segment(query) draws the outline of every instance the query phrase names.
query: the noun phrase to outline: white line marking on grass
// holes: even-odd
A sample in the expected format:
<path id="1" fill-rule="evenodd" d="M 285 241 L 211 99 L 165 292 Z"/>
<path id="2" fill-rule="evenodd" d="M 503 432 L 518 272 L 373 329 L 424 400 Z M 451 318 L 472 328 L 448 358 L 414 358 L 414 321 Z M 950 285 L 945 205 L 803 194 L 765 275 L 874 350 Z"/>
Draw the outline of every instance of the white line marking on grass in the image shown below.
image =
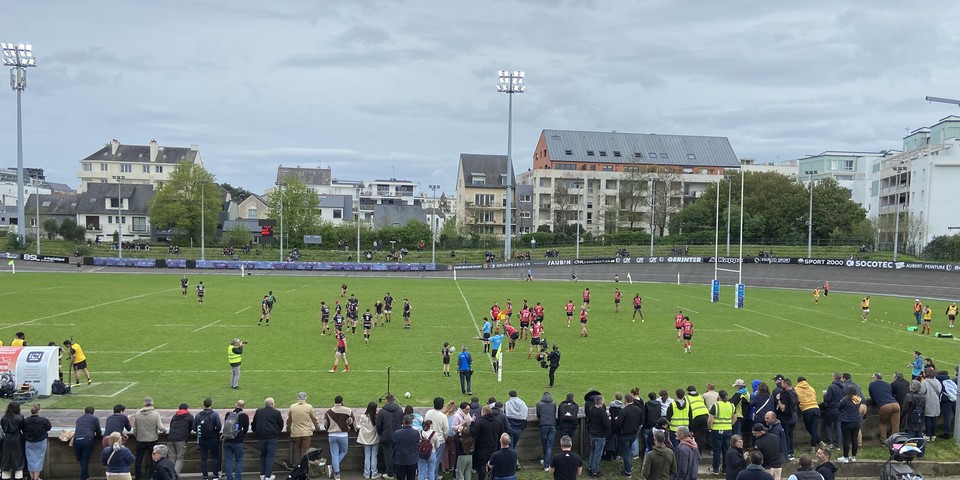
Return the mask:
<path id="1" fill-rule="evenodd" d="M 686 307 L 681 306 L 677 306 L 677 308 L 682 310 L 686 310 L 690 312 L 699 314 L 700 312 L 697 311 Z"/>
<path id="2" fill-rule="evenodd" d="M 794 355 L 772 354 L 736 354 L 733 356 L 742 357 L 766 357 L 789 358 L 828 358 L 821 355 Z"/>
<path id="3" fill-rule="evenodd" d="M 834 359 L 842 362 L 849 363 L 856 366 L 861 366 L 860 364 L 850 361 L 846 360 L 814 350 L 807 347 L 803 347 L 807 350 L 814 353 L 821 355 L 825 357 Z"/>
<path id="4" fill-rule="evenodd" d="M 169 343 L 165 343 L 163 344 L 146 351 L 137 354 L 130 358 L 123 361 L 123 363 L 126 363 L 139 357 L 143 355 L 151 353 L 167 345 Z"/>
<path id="5" fill-rule="evenodd" d="M 199 332 L 199 331 L 213 326 L 223 320 L 218 320 L 209 324 L 198 328 L 192 331 L 194 332 L 191 333 L 194 333 Z"/>
<path id="6" fill-rule="evenodd" d="M 138 382 L 97 382 L 97 385 L 115 383 L 125 384 L 126 386 L 117 391 L 112 394 L 95 394 L 75 393 L 71 393 L 71 397 L 90 397 L 109 398 L 113 398 L 117 396 L 127 390 L 138 384 Z"/>
<path id="7" fill-rule="evenodd" d="M 62 285 L 60 286 L 55 286 L 37 289 L 39 291 L 53 290 L 54 289 L 64 288 L 67 287 Z"/>
<path id="8" fill-rule="evenodd" d="M 769 338 L 769 335 L 753 330 L 738 324 L 733 324 L 736 326 L 744 330 Z"/>
<path id="9" fill-rule="evenodd" d="M 234 315 L 235 315 L 247 310 L 248 309 L 252 307 L 248 306 L 234 313 Z"/>
<path id="10" fill-rule="evenodd" d="M 114 300 L 72 310 L 42 317 L 39 317 L 19 323 L 0 326 L 0 329 L 4 329 L 12 327 L 18 327 L 24 325 L 28 325 L 38 321 L 44 320 L 70 314 L 88 310 L 104 306 L 127 301 L 146 297 L 162 293 L 165 293 L 177 290 L 174 288 L 128 297 L 122 299 Z"/>
<path id="11" fill-rule="evenodd" d="M 477 335 L 479 338 L 481 331 L 481 329 L 477 322 L 470 306 L 459 284 L 459 282 L 455 281 L 455 285 L 457 286 L 458 290 L 461 295 L 472 321 L 474 324 Z M 493 358 L 488 355 L 484 355 L 489 360 L 491 367 L 493 364 Z"/>
<path id="12" fill-rule="evenodd" d="M 696 328 L 697 332 L 726 332 L 724 333 L 737 332 L 741 333 L 744 331 L 740 329 L 710 329 Z"/>
<path id="13" fill-rule="evenodd" d="M 703 371 L 681 370 L 676 371 L 654 370 L 603 370 L 582 369 L 578 370 L 567 370 L 568 373 L 614 375 L 632 375 L 636 374 L 653 375 L 667 374 L 672 375 L 692 374 L 699 375 L 723 375 L 742 376 L 744 370 L 730 371 Z M 98 375 L 140 375 L 147 374 L 160 375 L 169 374 L 173 375 L 192 374 L 221 374 L 223 370 L 148 370 L 134 371 L 128 370 L 122 371 L 97 371 Z M 279 370 L 275 369 L 251 370 L 243 369 L 245 373 L 267 374 L 284 373 L 307 374 L 316 374 L 316 369 Z M 779 372 L 785 374 L 798 374 L 806 376 L 816 375 L 829 376 L 836 370 L 826 371 L 805 371 L 785 371 Z M 438 372 L 440 368 L 424 369 L 401 369 L 394 368 L 393 372 L 416 374 L 427 373 L 434 374 Z M 382 375 L 384 369 L 351 369 L 349 374 L 369 374 Z M 518 370 L 509 370 L 510 373 L 543 374 L 538 364 L 536 369 Z M 476 371 L 475 375 L 484 374 L 496 375 L 493 371 L 483 369 Z M 872 373 L 852 371 L 851 374 L 858 375 L 870 375 Z M 521 362 L 517 359 L 512 365 Z M 106 382 L 95 382 L 94 387 L 98 383 L 108 383 Z M 332 378 L 335 374 L 328 374 Z M 342 375 L 338 370 L 337 375 Z M 125 382 L 112 382 L 116 383 L 127 383 Z"/>
<path id="14" fill-rule="evenodd" d="M 0 296 L 7 295 L 14 295 L 20 292 L 6 292 L 4 293 L 0 293 Z"/>
<path id="15" fill-rule="evenodd" d="M 138 384 L 138 382 L 133 382 L 116 392 L 112 395 L 109 397 L 115 397 L 118 395 L 131 388 Z"/>

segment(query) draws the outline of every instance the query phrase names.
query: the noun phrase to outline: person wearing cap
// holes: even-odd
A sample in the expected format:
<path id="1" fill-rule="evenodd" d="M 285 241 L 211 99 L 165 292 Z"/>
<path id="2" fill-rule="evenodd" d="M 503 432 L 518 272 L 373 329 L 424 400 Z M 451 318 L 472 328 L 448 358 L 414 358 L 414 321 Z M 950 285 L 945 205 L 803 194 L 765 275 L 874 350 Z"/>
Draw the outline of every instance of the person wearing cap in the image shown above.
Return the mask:
<path id="1" fill-rule="evenodd" d="M 752 431 L 754 439 L 754 449 L 762 454 L 762 468 L 773 477 L 774 480 L 780 480 L 781 476 L 783 463 L 780 442 L 776 435 L 769 434 L 762 422 L 753 424 Z"/>
<path id="2" fill-rule="evenodd" d="M 919 328 L 921 324 L 921 319 L 923 311 L 923 306 L 919 298 L 917 298 L 913 307 L 913 313 L 915 317 L 916 325 Z"/>
<path id="3" fill-rule="evenodd" d="M 899 431 L 900 421 L 900 406 L 896 398 L 894 397 L 891 385 L 882 379 L 882 374 L 876 372 L 872 377 L 870 384 L 868 386 L 868 391 L 870 399 L 879 409 L 880 422 L 879 420 L 880 440 L 883 441 L 888 438 L 888 427 L 890 427 L 889 433 L 893 433 Z"/>
<path id="4" fill-rule="evenodd" d="M 144 398 L 144 406 L 133 415 L 132 424 L 132 432 L 137 441 L 134 478 L 148 478 L 153 474 L 154 464 L 151 454 L 159 439 L 159 434 L 164 432 L 164 427 L 160 415 L 153 406 L 153 399 L 149 396 Z M 141 477 L 141 467 L 146 457 L 146 463 L 147 477 Z"/>
<path id="5" fill-rule="evenodd" d="M 805 429 L 810 436 L 810 446 L 815 447 L 820 445 L 819 427 L 821 414 L 815 389 L 808 383 L 805 377 L 799 376 L 794 390 L 797 396 L 797 400 L 801 414 Z"/>
<path id="6" fill-rule="evenodd" d="M 690 429 L 696 441 L 698 448 L 701 453 L 704 448 L 710 448 L 709 442 L 707 436 L 709 412 L 702 397 L 693 385 L 687 386 L 687 393 L 686 397 L 690 407 Z"/>
<path id="7" fill-rule="evenodd" d="M 708 427 L 711 431 L 711 441 L 713 454 L 712 465 L 712 471 L 715 475 L 720 473 L 721 462 L 729 446 L 732 435 L 732 426 L 736 419 L 736 414 L 733 405 L 727 401 L 728 395 L 726 390 L 721 390 L 718 395 L 718 401 L 711 407 L 708 422 Z"/>
<path id="8" fill-rule="evenodd" d="M 743 428 L 746 421 L 746 416 L 749 412 L 750 394 L 743 379 L 737 379 L 732 386 L 735 390 L 729 402 L 734 406 L 737 419 L 734 423 L 732 430 L 734 435 L 743 435 Z"/>
<path id="9" fill-rule="evenodd" d="M 231 367 L 232 371 L 231 388 L 234 389 L 239 389 L 240 368 L 244 344 L 239 338 L 234 338 L 228 347 L 227 354 L 227 360 Z"/>
<path id="10" fill-rule="evenodd" d="M 167 437 L 167 443 L 169 459 L 173 462 L 174 468 L 178 476 L 182 470 L 183 461 L 194 420 L 194 416 L 189 411 L 188 403 L 181 403 L 179 407 L 170 420 L 170 428 Z"/>

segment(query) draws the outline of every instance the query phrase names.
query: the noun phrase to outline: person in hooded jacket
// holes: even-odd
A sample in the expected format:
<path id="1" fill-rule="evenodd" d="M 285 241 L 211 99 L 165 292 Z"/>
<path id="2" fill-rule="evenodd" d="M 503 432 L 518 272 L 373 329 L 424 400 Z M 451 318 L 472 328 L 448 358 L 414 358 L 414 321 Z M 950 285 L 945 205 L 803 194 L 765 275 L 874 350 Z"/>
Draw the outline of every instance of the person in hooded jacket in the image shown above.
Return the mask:
<path id="1" fill-rule="evenodd" d="M 386 471 L 384 478 L 388 480 L 393 479 L 395 475 L 393 457 L 394 448 L 393 433 L 402 426 L 403 412 L 399 406 L 395 403 L 395 398 L 392 394 L 388 394 L 384 405 L 376 415 L 376 429 L 380 439 L 380 448 L 383 452 Z"/>
<path id="2" fill-rule="evenodd" d="M 644 451 L 648 452 L 652 450 L 654 445 L 653 435 L 653 430 L 657 421 L 662 417 L 661 413 L 660 404 L 654 392 L 649 392 L 647 402 L 643 404 L 644 416 L 644 422 L 642 428 L 642 433 L 644 440 Z"/>
<path id="3" fill-rule="evenodd" d="M 835 480 L 836 474 L 838 467 L 831 462 L 831 450 L 823 447 L 817 449 L 816 455 L 819 463 L 815 470 L 822 476 L 824 480 Z"/>
<path id="4" fill-rule="evenodd" d="M 559 436 L 568 436 L 573 439 L 578 425 L 578 421 L 580 406 L 575 402 L 573 393 L 567 393 L 564 401 L 558 407 L 558 413 L 557 432 Z"/>
<path id="5" fill-rule="evenodd" d="M 503 422 L 496 418 L 491 407 L 488 404 L 482 407 L 480 417 L 470 425 L 470 430 L 474 440 L 473 467 L 478 473 L 478 479 L 485 479 L 487 472 L 487 463 L 492 455 L 500 446 L 500 437 L 505 431 Z"/>
<path id="6" fill-rule="evenodd" d="M 620 473 L 625 476 L 631 476 L 633 471 L 632 468 L 632 456 L 633 446 L 637 441 L 643 422 L 643 411 L 635 402 L 632 394 L 627 394 L 624 400 L 625 406 L 620 412 L 616 419 L 616 429 L 619 436 L 620 454 L 623 460 L 623 468 Z"/>
<path id="7" fill-rule="evenodd" d="M 677 472 L 677 465 L 675 455 L 673 451 L 665 446 L 666 436 L 665 432 L 659 431 L 652 434 L 653 442 L 652 448 L 645 454 L 641 471 L 641 477 L 646 480 L 670 480 Z"/>
<path id="8" fill-rule="evenodd" d="M 173 462 L 176 473 L 180 475 L 182 468 L 184 456 L 191 431 L 194 419 L 193 415 L 189 412 L 187 403 L 181 403 L 178 410 L 175 412 L 170 421 L 170 429 L 167 437 L 169 458 Z"/>
<path id="9" fill-rule="evenodd" d="M 549 471 L 550 467 L 550 462 L 553 456 L 553 447 L 556 436 L 557 428 L 557 406 L 549 392 L 545 391 L 540 400 L 535 406 L 537 420 L 538 419 L 543 459 L 541 463 L 545 471 Z"/>
<path id="10" fill-rule="evenodd" d="M 842 440 L 842 434 L 840 429 L 839 406 L 840 402 L 844 395 L 844 389 L 841 380 L 841 373 L 835 372 L 832 378 L 832 382 L 825 392 L 823 398 L 822 420 L 825 437 L 825 442 L 835 447 L 840 447 Z"/>

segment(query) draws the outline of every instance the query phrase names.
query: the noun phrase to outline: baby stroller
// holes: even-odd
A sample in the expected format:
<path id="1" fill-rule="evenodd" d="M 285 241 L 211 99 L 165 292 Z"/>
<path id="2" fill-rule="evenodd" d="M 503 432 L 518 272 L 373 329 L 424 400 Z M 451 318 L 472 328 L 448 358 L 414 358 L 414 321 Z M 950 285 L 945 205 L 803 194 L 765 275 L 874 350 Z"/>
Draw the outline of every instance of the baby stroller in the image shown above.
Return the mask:
<path id="1" fill-rule="evenodd" d="M 296 466 L 292 469 L 288 475 L 288 480 L 303 480 L 318 479 L 325 476 L 326 466 L 326 461 L 321 457 L 323 449 L 319 448 L 309 448 L 305 454 Z"/>
<path id="2" fill-rule="evenodd" d="M 911 464 L 914 459 L 922 456 L 925 448 L 926 440 L 921 437 L 912 437 L 905 433 L 893 433 L 884 443 L 890 451 L 890 456 L 887 462 L 882 466 L 880 480 L 922 480 L 922 476 L 915 473 L 912 468 Z"/>

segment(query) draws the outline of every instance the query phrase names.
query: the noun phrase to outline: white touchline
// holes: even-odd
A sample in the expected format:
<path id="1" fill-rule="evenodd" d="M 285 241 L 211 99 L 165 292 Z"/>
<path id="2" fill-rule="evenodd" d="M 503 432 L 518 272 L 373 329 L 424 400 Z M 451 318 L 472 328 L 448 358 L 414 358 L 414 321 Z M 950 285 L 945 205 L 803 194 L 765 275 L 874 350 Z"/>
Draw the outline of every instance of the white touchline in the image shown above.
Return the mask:
<path id="1" fill-rule="evenodd" d="M 849 363 L 856 366 L 861 366 L 860 364 L 850 361 L 839 358 L 831 355 L 814 350 L 807 347 L 803 347 L 809 351 L 823 356 L 829 358 L 837 360 L 842 362 Z"/>
<path id="2" fill-rule="evenodd" d="M 252 307 L 248 306 L 234 313 L 234 315 L 235 315 L 247 310 L 248 309 Z"/>
<path id="3" fill-rule="evenodd" d="M 139 357 L 146 354 L 151 353 L 167 345 L 169 343 L 164 343 L 164 344 L 157 346 L 152 349 L 139 353 L 128 359 L 123 361 L 123 363 L 126 363 Z"/>
<path id="4" fill-rule="evenodd" d="M 104 306 L 112 304 L 145 297 L 177 290 L 175 289 L 167 289 L 159 291 L 148 293 L 102 303 L 90 306 L 80 308 L 56 314 L 36 318 L 19 323 L 2 326 L 0 326 L 0 330 L 11 327 L 16 327 L 24 325 L 28 325 L 38 321 L 57 317 Z"/>
<path id="5" fill-rule="evenodd" d="M 480 336 L 481 330 L 470 307 L 469 303 L 466 298 L 459 284 L 456 280 L 455 283 L 469 313 L 472 321 L 474 323 L 477 334 Z M 493 365 L 493 357 L 486 355 L 483 356 L 487 357 L 492 367 Z"/>
<path id="6" fill-rule="evenodd" d="M 736 326 L 744 330 L 769 338 L 770 337 L 766 334 L 753 330 L 738 324 L 733 324 Z"/>
<path id="7" fill-rule="evenodd" d="M 195 333 L 206 328 L 211 327 L 223 320 L 218 320 L 209 324 L 198 328 L 192 331 L 194 332 L 191 333 Z"/>

